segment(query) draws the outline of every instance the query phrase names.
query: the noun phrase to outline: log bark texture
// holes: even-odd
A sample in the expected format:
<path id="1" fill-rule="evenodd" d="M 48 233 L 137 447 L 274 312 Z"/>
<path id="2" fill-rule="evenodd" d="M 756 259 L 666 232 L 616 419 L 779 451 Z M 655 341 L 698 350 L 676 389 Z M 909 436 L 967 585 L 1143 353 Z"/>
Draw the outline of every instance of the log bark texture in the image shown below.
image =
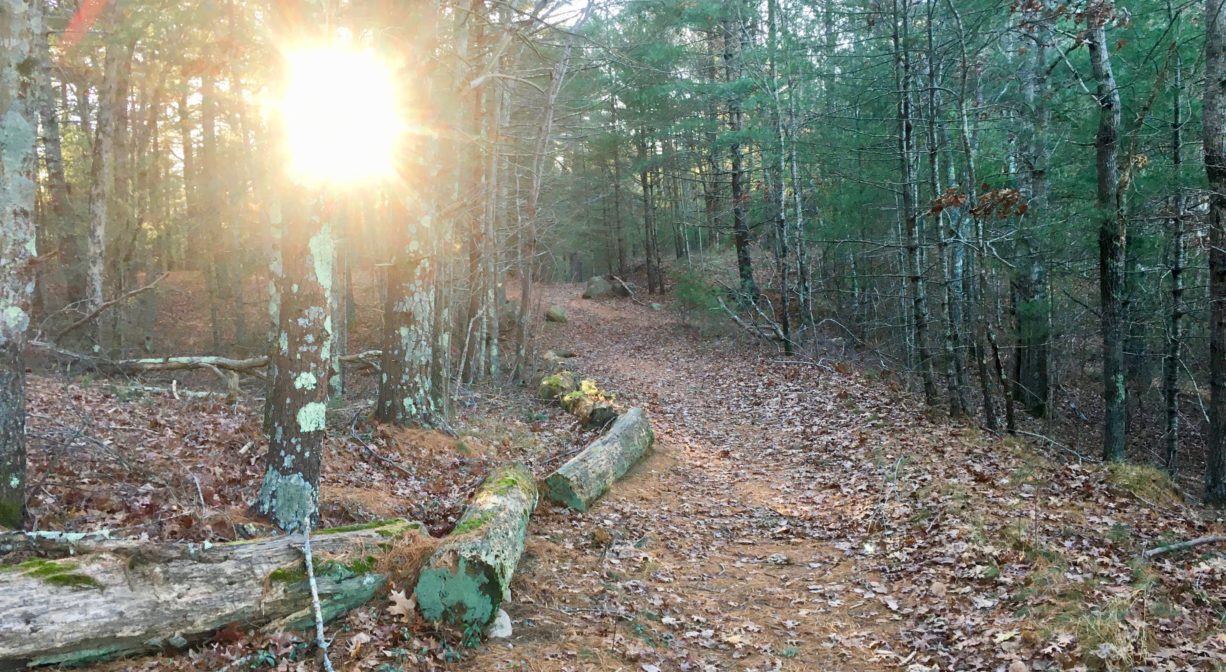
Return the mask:
<path id="1" fill-rule="evenodd" d="M 598 439 L 548 477 L 545 482 L 546 497 L 556 502 L 581 512 L 586 511 L 592 503 L 605 493 L 608 488 L 648 453 L 654 441 L 654 435 L 641 408 L 636 407 L 629 410 L 618 419 L 607 433 Z"/>
<path id="2" fill-rule="evenodd" d="M 480 485 L 454 530 L 443 542 L 421 570 L 414 592 L 419 610 L 425 618 L 464 627 L 466 639 L 475 639 L 496 616 L 502 602 L 509 598 L 509 585 L 514 571 L 523 552 L 528 521 L 538 502 L 538 492 L 534 476 L 525 466 L 516 464 L 496 468 Z"/>
<path id="3" fill-rule="evenodd" d="M 60 559 L 42 558 L 0 565 L 0 671 L 38 665 L 75 664 L 154 651 L 181 648 L 229 624 L 277 629 L 305 629 L 314 623 L 299 534 L 217 545 L 150 543 L 106 539 L 104 535 L 31 535 L 5 535 L 6 551 L 40 550 Z M 323 618 L 330 619 L 370 600 L 385 583 L 385 577 L 372 569 L 381 545 L 411 530 L 422 530 L 421 524 L 399 520 L 318 531 L 312 540 Z"/>

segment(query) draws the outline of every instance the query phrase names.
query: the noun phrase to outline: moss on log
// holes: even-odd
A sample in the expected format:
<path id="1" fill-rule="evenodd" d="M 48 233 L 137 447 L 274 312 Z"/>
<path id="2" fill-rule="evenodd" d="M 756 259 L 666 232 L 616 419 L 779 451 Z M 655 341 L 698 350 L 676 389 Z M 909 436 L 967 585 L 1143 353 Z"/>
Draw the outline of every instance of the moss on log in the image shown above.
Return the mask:
<path id="1" fill-rule="evenodd" d="M 604 426 L 616 420 L 619 414 L 611 396 L 604 391 L 599 389 L 594 380 L 584 378 L 576 389 L 561 396 L 558 401 L 562 407 L 576 417 L 582 426 L 586 427 L 595 426 Z"/>
<path id="2" fill-rule="evenodd" d="M 539 398 L 546 401 L 552 401 L 577 389 L 578 383 L 576 376 L 572 372 L 563 370 L 546 376 L 539 383 L 537 393 Z"/>
<path id="3" fill-rule="evenodd" d="M 314 623 L 299 535 L 213 545 L 146 544 L 91 535 L 60 537 L 44 535 L 6 541 L 26 552 L 37 549 L 82 552 L 70 558 L 52 559 L 38 558 L 0 564 L 0 670 L 27 666 L 86 663 L 103 659 L 184 647 L 229 624 L 264 625 L 270 629 L 303 629 Z M 321 530 L 311 535 L 322 611 L 328 619 L 370 600 L 387 580 L 373 568 L 381 550 L 410 531 L 425 534 L 420 524 L 397 520 L 339 530 Z"/>
<path id="4" fill-rule="evenodd" d="M 440 545 L 421 570 L 414 592 L 418 607 L 424 617 L 433 621 L 441 621 L 463 627 L 466 639 L 474 640 L 495 617 L 502 602 L 509 597 L 509 585 L 514 571 L 523 552 L 528 521 L 538 501 L 538 490 L 532 473 L 523 465 L 507 465 L 495 469 L 478 488 L 452 533 Z"/>
<path id="5" fill-rule="evenodd" d="M 548 477 L 545 481 L 546 496 L 553 501 L 583 512 L 634 465 L 648 453 L 654 441 L 654 435 L 641 408 L 636 407 L 629 410 L 618 419 L 607 433 L 598 439 Z"/>

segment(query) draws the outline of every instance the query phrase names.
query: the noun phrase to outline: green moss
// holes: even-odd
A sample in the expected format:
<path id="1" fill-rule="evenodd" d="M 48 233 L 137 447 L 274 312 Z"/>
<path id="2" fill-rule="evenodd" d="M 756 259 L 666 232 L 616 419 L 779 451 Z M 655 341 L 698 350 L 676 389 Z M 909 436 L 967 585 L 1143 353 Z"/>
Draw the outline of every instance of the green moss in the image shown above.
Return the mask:
<path id="1" fill-rule="evenodd" d="M 463 520 L 453 529 L 452 534 L 463 534 L 478 529 L 483 526 L 492 519 L 494 515 L 494 511 L 487 511 L 466 520 Z"/>
<path id="2" fill-rule="evenodd" d="M 273 583 L 278 583 L 289 584 L 301 582 L 307 579 L 305 568 L 293 567 L 282 567 L 271 572 L 268 576 L 268 580 Z"/>
<path id="3" fill-rule="evenodd" d="M 61 573 L 43 577 L 44 582 L 54 586 L 69 587 L 92 588 L 103 589 L 102 584 L 92 577 L 82 574 Z"/>
<path id="4" fill-rule="evenodd" d="M 500 495 L 505 494 L 513 489 L 524 489 L 525 485 L 518 476 L 514 472 L 508 471 L 494 485 L 495 492 Z"/>
<path id="5" fill-rule="evenodd" d="M 50 577 L 67 573 L 77 568 L 77 564 L 72 562 L 60 563 L 46 562 L 40 566 L 31 568 L 23 572 L 25 575 L 37 577 Z"/>
<path id="6" fill-rule="evenodd" d="M 103 585 L 88 575 L 72 572 L 79 567 L 78 563 L 69 561 L 60 562 L 43 559 L 31 559 L 16 565 L 10 565 L 0 566 L 0 571 L 19 573 L 26 576 L 37 578 L 50 585 L 64 587 L 85 587 L 102 589 Z"/>

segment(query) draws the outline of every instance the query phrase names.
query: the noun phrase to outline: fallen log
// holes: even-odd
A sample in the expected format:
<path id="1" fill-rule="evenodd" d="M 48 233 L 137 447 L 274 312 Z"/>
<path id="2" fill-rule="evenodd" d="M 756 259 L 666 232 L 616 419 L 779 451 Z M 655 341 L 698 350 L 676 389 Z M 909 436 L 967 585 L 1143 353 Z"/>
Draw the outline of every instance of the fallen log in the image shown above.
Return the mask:
<path id="1" fill-rule="evenodd" d="M 619 479 L 650 450 L 654 440 L 654 435 L 641 408 L 635 407 L 620 416 L 608 432 L 562 466 L 545 480 L 545 494 L 549 499 L 578 511 L 583 512 L 609 488 L 613 482 Z"/>
<path id="2" fill-rule="evenodd" d="M 31 341 L 30 347 L 45 351 L 57 359 L 75 364 L 89 370 L 95 370 L 105 373 L 134 374 L 154 372 L 206 369 L 214 371 L 226 371 L 242 374 L 254 374 L 268 365 L 268 356 L 236 358 L 218 356 L 175 356 L 114 360 L 64 349 L 52 343 L 41 341 Z M 382 355 L 382 351 L 370 350 L 339 357 L 343 363 L 378 369 L 377 361 Z"/>
<path id="3" fill-rule="evenodd" d="M 599 389 L 594 380 L 584 379 L 579 384 L 577 388 L 561 396 L 558 401 L 562 407 L 576 417 L 581 425 L 585 427 L 604 427 L 617 419 L 619 413 L 610 396 L 604 391 Z"/>
<path id="4" fill-rule="evenodd" d="M 267 630 L 306 629 L 314 624 L 310 591 L 304 567 L 301 534 L 215 545 L 156 543 L 144 544 L 97 535 L 6 535 L 6 544 L 13 551 L 50 550 L 61 559 L 38 558 L 0 564 L 0 670 L 29 666 L 82 663 L 154 651 L 180 649 L 227 625 L 264 626 Z M 311 538 L 322 618 L 330 619 L 370 600 L 387 580 L 374 567 L 379 554 L 392 544 L 411 543 L 426 533 L 419 523 L 395 520 L 316 531 Z M 62 557 L 80 550 L 84 554 Z"/>
<path id="5" fill-rule="evenodd" d="M 1208 535 L 1199 538 L 1168 544 L 1144 551 L 1141 555 L 1143 559 L 1151 559 L 1157 556 L 1165 553 L 1185 550 L 1208 544 L 1221 543 L 1226 543 L 1226 535 Z"/>
<path id="6" fill-rule="evenodd" d="M 503 601 L 509 598 L 509 583 L 524 549 L 528 520 L 538 501 L 538 492 L 534 476 L 525 466 L 516 464 L 499 467 L 489 474 L 478 488 L 452 533 L 440 545 L 421 570 L 414 592 L 419 610 L 426 619 L 463 627 L 465 639 L 470 643 L 475 642 L 487 625 L 494 620 Z"/>

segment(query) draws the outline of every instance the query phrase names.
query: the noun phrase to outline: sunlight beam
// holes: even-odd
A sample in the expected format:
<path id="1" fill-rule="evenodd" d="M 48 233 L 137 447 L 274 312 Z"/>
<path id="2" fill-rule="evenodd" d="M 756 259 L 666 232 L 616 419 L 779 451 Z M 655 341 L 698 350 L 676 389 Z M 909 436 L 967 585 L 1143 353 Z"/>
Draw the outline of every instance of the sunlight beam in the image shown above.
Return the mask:
<path id="1" fill-rule="evenodd" d="M 301 184 L 343 186 L 355 186 L 366 182 L 391 179 L 395 174 L 397 149 L 403 135 L 403 126 L 398 114 L 397 89 L 392 69 L 371 51 L 332 46 L 286 50 L 287 77 L 279 106 L 285 137 L 290 178 Z"/>

